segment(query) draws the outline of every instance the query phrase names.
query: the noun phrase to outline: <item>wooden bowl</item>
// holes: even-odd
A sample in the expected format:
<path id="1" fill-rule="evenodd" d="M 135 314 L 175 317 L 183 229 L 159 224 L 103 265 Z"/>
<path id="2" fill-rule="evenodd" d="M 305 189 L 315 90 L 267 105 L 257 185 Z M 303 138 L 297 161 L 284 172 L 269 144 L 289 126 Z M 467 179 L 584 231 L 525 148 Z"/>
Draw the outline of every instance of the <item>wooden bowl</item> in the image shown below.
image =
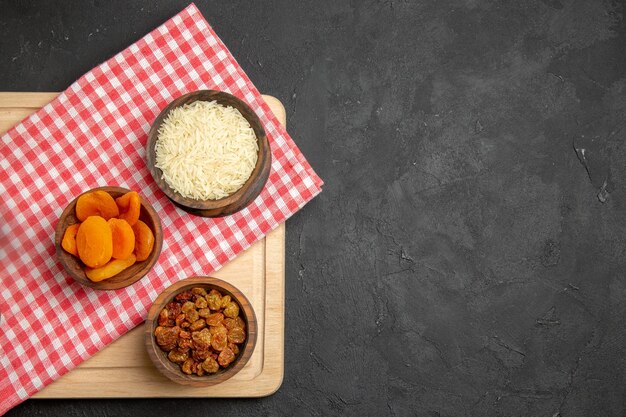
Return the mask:
<path id="1" fill-rule="evenodd" d="M 254 111 L 244 102 L 231 94 L 214 90 L 200 90 L 182 96 L 174 100 L 162 110 L 152 125 L 148 135 L 147 148 L 147 165 L 154 179 L 163 192 L 179 207 L 192 214 L 205 217 L 220 217 L 232 214 L 248 206 L 261 192 L 269 176 L 271 165 L 271 149 L 262 124 Z M 241 188 L 229 196 L 216 200 L 198 200 L 185 197 L 168 185 L 162 177 L 162 171 L 155 166 L 156 160 L 155 146 L 158 136 L 158 131 L 162 123 L 172 109 L 200 100 L 205 101 L 214 101 L 222 105 L 236 108 L 248 122 L 256 134 L 259 149 L 257 163 L 249 178 Z"/>
<path id="2" fill-rule="evenodd" d="M 159 217 L 149 202 L 140 195 L 141 203 L 140 219 L 151 229 L 155 239 L 153 250 L 149 258 L 142 262 L 138 262 L 111 278 L 98 282 L 94 282 L 87 278 L 84 269 L 85 267 L 79 259 L 65 251 L 61 246 L 63 236 L 67 227 L 80 221 L 75 216 L 75 208 L 78 197 L 73 200 L 65 209 L 61 215 L 55 231 L 55 242 L 57 258 L 70 276 L 83 285 L 92 288 L 102 290 L 116 290 L 130 285 L 142 278 L 155 264 L 161 251 L 163 240 L 163 234 Z M 131 190 L 119 187 L 98 187 L 83 193 L 99 190 L 108 192 L 115 199 Z"/>
<path id="3" fill-rule="evenodd" d="M 185 279 L 174 284 L 163 291 L 154 302 L 150 309 L 145 324 L 145 344 L 149 355 L 156 368 L 166 377 L 179 384 L 200 387 L 212 386 L 225 381 L 241 370 L 249 360 L 254 350 L 257 337 L 257 325 L 255 313 L 249 301 L 242 292 L 232 285 L 217 278 L 200 276 Z M 201 287 L 207 290 L 216 289 L 224 295 L 230 295 L 231 299 L 237 302 L 240 307 L 240 315 L 246 324 L 246 339 L 240 347 L 240 351 L 235 360 L 226 369 L 220 369 L 216 374 L 206 374 L 202 376 L 184 374 L 178 365 L 169 360 L 166 353 L 158 346 L 155 339 L 154 332 L 158 324 L 159 313 L 177 294 L 194 287 Z"/>

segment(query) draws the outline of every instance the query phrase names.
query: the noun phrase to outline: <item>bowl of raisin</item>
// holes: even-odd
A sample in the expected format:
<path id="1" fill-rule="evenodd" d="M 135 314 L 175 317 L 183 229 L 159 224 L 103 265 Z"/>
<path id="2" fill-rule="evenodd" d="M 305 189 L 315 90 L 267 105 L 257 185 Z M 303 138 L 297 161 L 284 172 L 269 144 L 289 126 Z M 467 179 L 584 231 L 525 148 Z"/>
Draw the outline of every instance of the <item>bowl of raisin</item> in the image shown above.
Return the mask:
<path id="1" fill-rule="evenodd" d="M 255 347 L 257 332 L 257 324 L 255 314 L 249 301 L 242 292 L 229 283 L 213 277 L 191 277 L 178 282 L 169 287 L 158 296 L 150 309 L 146 320 L 145 341 L 149 356 L 158 370 L 169 379 L 180 384 L 198 387 L 215 385 L 229 379 L 245 366 L 252 354 Z"/>

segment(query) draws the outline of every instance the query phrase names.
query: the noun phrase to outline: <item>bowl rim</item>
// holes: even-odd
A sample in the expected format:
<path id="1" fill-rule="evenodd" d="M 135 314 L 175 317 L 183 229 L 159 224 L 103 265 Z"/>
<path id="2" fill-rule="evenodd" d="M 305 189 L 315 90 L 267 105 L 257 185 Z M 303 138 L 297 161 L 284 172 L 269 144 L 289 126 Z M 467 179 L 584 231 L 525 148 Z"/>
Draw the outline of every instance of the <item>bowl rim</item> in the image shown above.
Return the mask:
<path id="1" fill-rule="evenodd" d="M 75 257 L 67 252 L 61 247 L 61 242 L 66 229 L 62 220 L 71 214 L 79 197 L 87 193 L 95 191 L 100 191 L 125 193 L 133 190 L 117 186 L 99 186 L 85 191 L 75 197 L 68 203 L 59 217 L 55 229 L 55 245 L 56 257 L 59 263 L 63 266 L 63 270 L 78 283 L 84 286 L 98 290 L 117 290 L 131 285 L 140 280 L 150 272 L 158 260 L 162 249 L 163 241 L 163 232 L 160 218 L 154 208 L 150 203 L 142 194 L 138 192 L 141 203 L 141 207 L 151 219 L 154 224 L 154 228 L 153 232 L 155 239 L 153 250 L 150 256 L 147 260 L 141 262 L 145 263 L 139 272 L 125 280 L 121 281 L 117 281 L 105 280 L 97 282 L 93 282 L 86 277 L 79 277 L 72 269 L 68 260 Z"/>
<path id="2" fill-rule="evenodd" d="M 183 94 L 170 102 L 159 114 L 155 119 L 150 128 L 146 145 L 146 163 L 153 178 L 161 190 L 179 207 L 191 209 L 192 213 L 202 215 L 201 211 L 217 210 L 227 208 L 243 198 L 250 200 L 246 205 L 253 201 L 260 193 L 264 187 L 269 175 L 269 169 L 263 170 L 265 164 L 271 165 L 271 158 L 270 145 L 263 125 L 257 114 L 246 102 L 234 95 L 221 90 L 203 89 Z M 168 184 L 162 177 L 162 170 L 156 166 L 155 144 L 158 138 L 158 130 L 169 113 L 173 109 L 196 101 L 215 101 L 219 104 L 235 107 L 248 122 L 254 131 L 258 142 L 258 155 L 256 164 L 250 176 L 238 190 L 228 196 L 215 200 L 197 200 L 183 196 Z M 258 181 L 263 182 L 254 196 L 246 196 L 247 189 L 251 187 Z"/>
<path id="3" fill-rule="evenodd" d="M 251 303 L 244 293 L 232 284 L 221 279 L 209 276 L 192 276 L 181 280 L 165 288 L 157 297 L 149 309 L 145 324 L 144 342 L 149 356 L 156 369 L 163 375 L 177 384 L 199 387 L 205 387 L 218 384 L 229 379 L 240 371 L 248 362 L 255 350 L 258 332 L 256 315 Z M 167 353 L 161 350 L 155 340 L 154 331 L 158 325 L 158 317 L 161 310 L 167 303 L 171 302 L 176 295 L 183 291 L 198 286 L 209 286 L 229 295 L 238 303 L 246 325 L 246 338 L 235 361 L 225 369 L 213 374 L 206 374 L 202 376 L 183 374 L 178 365 L 171 362 L 167 357 Z"/>

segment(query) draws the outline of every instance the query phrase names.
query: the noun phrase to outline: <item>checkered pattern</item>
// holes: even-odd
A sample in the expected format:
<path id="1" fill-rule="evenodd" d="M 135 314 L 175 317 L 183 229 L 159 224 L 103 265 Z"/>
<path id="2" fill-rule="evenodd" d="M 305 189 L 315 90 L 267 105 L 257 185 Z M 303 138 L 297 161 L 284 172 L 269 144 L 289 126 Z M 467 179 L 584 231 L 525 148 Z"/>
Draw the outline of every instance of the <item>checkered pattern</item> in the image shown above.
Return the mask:
<path id="1" fill-rule="evenodd" d="M 1 136 L 0 205 L 0 316 L 0 415 L 59 377 L 144 320 L 150 304 L 165 287 L 187 276 L 212 273 L 284 221 L 321 191 L 322 182 L 273 115 L 254 86 L 193 4 L 173 18 L 128 48 L 86 74 L 52 102 Z M 195 217 L 175 208 L 155 184 L 144 162 L 147 131 L 161 109 L 177 96 L 199 89 L 220 89 L 240 97 L 254 109 L 264 124 L 273 152 L 272 170 L 267 184 L 261 195 L 248 207 L 235 215 L 215 220 Z M 124 289 L 104 292 L 82 287 L 66 275 L 56 260 L 53 239 L 56 222 L 64 207 L 76 196 L 87 189 L 106 185 L 116 185 L 140 191 L 152 204 L 160 215 L 164 232 L 163 250 L 157 264 L 147 277 Z"/>

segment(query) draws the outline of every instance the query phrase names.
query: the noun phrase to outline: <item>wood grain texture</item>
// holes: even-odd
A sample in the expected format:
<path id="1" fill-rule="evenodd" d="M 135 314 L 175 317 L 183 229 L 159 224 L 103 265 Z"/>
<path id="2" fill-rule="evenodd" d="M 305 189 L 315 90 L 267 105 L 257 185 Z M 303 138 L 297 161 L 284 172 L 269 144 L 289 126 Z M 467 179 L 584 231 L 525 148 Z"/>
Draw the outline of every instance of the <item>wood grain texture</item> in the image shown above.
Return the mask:
<path id="1" fill-rule="evenodd" d="M 55 92 L 0 92 L 0 108 L 25 108 L 39 110 L 59 95 Z"/>
<path id="2" fill-rule="evenodd" d="M 284 305 L 285 225 L 281 225 L 212 275 L 234 284 L 246 294 L 255 310 L 258 324 L 258 335 L 255 349 L 247 365 L 236 375 L 227 381 L 214 386 L 197 388 L 175 384 L 159 373 L 150 361 L 144 345 L 144 325 L 138 326 L 35 395 L 34 399 L 59 398 L 126 398 L 137 397 L 148 398 L 171 397 L 260 397 L 273 394 L 282 384 L 284 369 Z M 26 93 L 0 92 L 0 132 L 3 132 L 56 97 L 56 93 Z M 286 119 L 285 110 L 279 100 L 270 96 L 262 96 L 279 121 L 284 124 Z"/>
<path id="3" fill-rule="evenodd" d="M 195 387 L 212 386 L 223 382 L 234 376 L 246 365 L 254 350 L 257 338 L 257 320 L 251 304 L 245 295 L 237 288 L 228 282 L 212 277 L 191 277 L 173 284 L 161 293 L 154 302 L 148 313 L 146 320 L 144 335 L 146 348 L 151 359 L 155 366 L 161 373 L 174 382 Z M 240 347 L 240 351 L 233 363 L 225 369 L 221 369 L 217 373 L 201 376 L 184 374 L 177 365 L 168 360 L 167 354 L 160 349 L 155 340 L 154 332 L 158 325 L 159 314 L 164 307 L 173 300 L 176 295 L 195 287 L 204 288 L 208 292 L 213 289 L 217 290 L 223 295 L 229 295 L 240 307 L 240 315 L 245 322 L 246 340 Z"/>
<path id="4" fill-rule="evenodd" d="M 155 238 L 154 247 L 148 259 L 138 262 L 111 278 L 97 282 L 92 281 L 85 275 L 85 267 L 79 259 L 65 251 L 60 245 L 67 226 L 78 223 L 75 212 L 76 203 L 80 195 L 70 202 L 61 215 L 55 231 L 55 245 L 57 258 L 64 268 L 67 274 L 82 285 L 100 290 L 116 290 L 130 285 L 145 276 L 156 263 L 161 252 L 163 240 L 163 233 L 160 220 L 158 215 L 150 203 L 140 195 L 141 207 L 139 219 L 145 223 L 151 230 Z M 130 191 L 127 188 L 108 186 L 86 190 L 82 195 L 89 192 L 99 190 L 107 192 L 115 199 Z"/>
<path id="5" fill-rule="evenodd" d="M 162 110 L 153 123 L 149 132 L 146 148 L 147 165 L 155 181 L 162 191 L 180 208 L 192 214 L 205 217 L 219 217 L 235 213 L 250 204 L 261 192 L 269 176 L 271 165 L 271 150 L 263 126 L 255 112 L 244 102 L 235 96 L 221 91 L 211 90 L 199 90 L 184 95 L 175 99 Z M 163 179 L 162 171 L 156 165 L 156 156 L 155 147 L 158 137 L 158 131 L 164 120 L 173 109 L 192 103 L 197 101 L 214 101 L 223 106 L 229 106 L 237 109 L 248 122 L 254 131 L 258 141 L 258 158 L 254 169 L 249 178 L 240 189 L 228 196 L 217 200 L 198 200 L 182 196 Z"/>

